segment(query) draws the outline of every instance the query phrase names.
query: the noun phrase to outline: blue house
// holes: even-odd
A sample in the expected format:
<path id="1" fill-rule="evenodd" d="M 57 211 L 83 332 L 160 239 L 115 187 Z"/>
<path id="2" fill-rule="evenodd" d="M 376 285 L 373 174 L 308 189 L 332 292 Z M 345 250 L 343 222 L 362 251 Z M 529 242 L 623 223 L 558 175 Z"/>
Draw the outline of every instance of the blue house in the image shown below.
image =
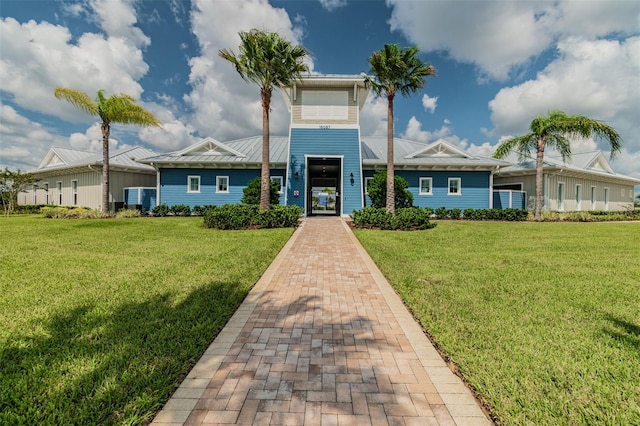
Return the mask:
<path id="1" fill-rule="evenodd" d="M 361 137 L 359 117 L 368 93 L 361 76 L 312 75 L 282 90 L 291 114 L 289 136 L 271 136 L 269 165 L 272 179 L 280 183 L 282 204 L 299 205 L 306 215 L 346 215 L 370 203 L 366 193 L 366 185 L 377 169 L 386 169 L 386 138 Z M 222 142 L 209 137 L 183 150 L 146 158 L 140 161 L 157 169 L 157 204 L 220 205 L 239 202 L 249 181 L 260 175 L 262 136 Z M 499 168 L 512 164 L 501 160 L 472 156 L 442 140 L 428 144 L 396 138 L 394 148 L 395 173 L 406 179 L 414 196 L 414 205 L 453 208 L 493 208 L 493 175 Z"/>

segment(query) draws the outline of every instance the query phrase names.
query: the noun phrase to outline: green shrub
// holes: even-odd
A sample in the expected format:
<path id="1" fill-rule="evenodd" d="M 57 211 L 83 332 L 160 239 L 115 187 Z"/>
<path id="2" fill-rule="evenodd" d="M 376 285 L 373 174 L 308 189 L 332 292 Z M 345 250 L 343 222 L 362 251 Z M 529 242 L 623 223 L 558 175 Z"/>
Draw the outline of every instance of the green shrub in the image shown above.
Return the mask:
<path id="1" fill-rule="evenodd" d="M 372 206 L 378 208 L 386 207 L 386 194 L 387 190 L 386 183 L 386 170 L 378 170 L 370 181 L 367 187 L 368 194 L 372 202 Z M 401 176 L 395 175 L 394 180 L 395 206 L 396 209 L 411 207 L 413 204 L 413 194 L 408 190 L 409 186 L 408 182 Z"/>
<path id="2" fill-rule="evenodd" d="M 292 227 L 296 226 L 303 211 L 301 207 L 293 205 L 289 206 L 273 206 L 268 210 L 260 211 L 257 205 L 241 204 L 228 204 L 223 206 L 210 209 L 204 214 L 204 225 L 208 228 L 222 229 L 227 230 L 231 229 L 235 230 L 253 228 L 271 228 Z"/>
<path id="3" fill-rule="evenodd" d="M 119 218 L 126 218 L 139 217 L 141 216 L 141 212 L 139 210 L 135 209 L 123 209 L 125 208 L 121 209 L 116 213 L 116 217 Z"/>
<path id="4" fill-rule="evenodd" d="M 152 210 L 152 214 L 155 216 L 163 217 L 168 215 L 170 209 L 169 208 L 166 204 L 156 205 Z"/>
<path id="5" fill-rule="evenodd" d="M 476 220 L 477 215 L 475 210 L 471 208 L 465 208 L 463 212 L 463 217 L 468 220 Z"/>
<path id="6" fill-rule="evenodd" d="M 83 207 L 77 207 L 73 208 L 57 206 L 58 207 L 44 207 L 40 210 L 45 218 L 61 218 L 68 219 L 87 218 L 91 219 L 96 218 L 107 218 L 112 217 L 110 213 L 105 213 L 99 210 L 96 210 Z"/>
<path id="7" fill-rule="evenodd" d="M 456 220 L 460 219 L 462 211 L 458 208 L 452 208 L 448 213 L 449 218 Z"/>
<path id="8" fill-rule="evenodd" d="M 385 208 L 378 208 L 370 206 L 367 206 L 362 209 L 353 211 L 351 215 L 352 220 L 355 226 L 362 228 L 370 228 L 391 229 L 391 215 L 387 213 Z"/>
<path id="9" fill-rule="evenodd" d="M 204 214 L 208 211 L 216 208 L 217 206 L 215 205 L 210 204 L 202 206 L 198 205 L 194 206 L 192 210 L 192 214 L 198 216 L 204 216 Z"/>
<path id="10" fill-rule="evenodd" d="M 303 212 L 301 207 L 294 205 L 286 206 L 274 205 L 268 210 L 258 210 L 255 222 L 259 228 L 274 228 L 293 227 L 297 226 L 299 220 Z"/>
<path id="11" fill-rule="evenodd" d="M 439 207 L 435 209 L 435 215 L 437 219 L 446 219 L 448 216 L 448 210 L 444 207 Z"/>
<path id="12" fill-rule="evenodd" d="M 243 196 L 241 200 L 242 204 L 256 205 L 260 205 L 261 181 L 261 177 L 259 176 L 249 182 L 243 190 Z M 278 192 L 280 189 L 279 184 L 270 179 L 270 205 L 279 205 L 280 196 Z"/>
<path id="13" fill-rule="evenodd" d="M 176 216 L 190 216 L 191 212 L 191 210 L 189 206 L 184 204 L 177 204 L 179 205 L 174 205 L 170 207 L 169 212 L 175 215 Z"/>
<path id="14" fill-rule="evenodd" d="M 378 228 L 384 230 L 406 230 L 429 229 L 435 227 L 435 224 L 428 221 L 433 210 L 429 208 L 410 207 L 398 209 L 395 216 L 387 212 L 385 208 L 378 208 L 367 206 L 362 209 L 352 212 L 351 217 L 355 226 L 359 228 Z"/>
<path id="15" fill-rule="evenodd" d="M 429 221 L 430 214 L 427 210 L 417 207 L 406 208 L 398 209 L 395 216 L 392 217 L 391 222 L 393 229 L 408 230 L 418 230 L 429 229 L 435 227 L 435 224 Z"/>

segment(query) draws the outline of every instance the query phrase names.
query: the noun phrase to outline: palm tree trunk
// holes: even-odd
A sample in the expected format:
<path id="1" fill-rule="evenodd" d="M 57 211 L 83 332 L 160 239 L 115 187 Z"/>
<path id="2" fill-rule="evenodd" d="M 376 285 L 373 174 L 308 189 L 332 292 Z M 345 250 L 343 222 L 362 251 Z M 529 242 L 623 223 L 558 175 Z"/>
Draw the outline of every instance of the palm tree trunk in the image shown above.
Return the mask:
<path id="1" fill-rule="evenodd" d="M 261 177 L 260 210 L 268 210 L 270 207 L 270 177 L 269 158 L 270 160 L 269 145 L 270 132 L 269 125 L 269 116 L 271 96 L 271 87 L 267 88 L 262 88 L 261 93 L 263 113 L 262 151 Z"/>
<path id="2" fill-rule="evenodd" d="M 102 211 L 108 214 L 109 210 L 109 148 L 110 126 L 109 122 L 103 120 L 101 127 L 103 139 L 102 149 L 103 153 L 102 170 Z"/>
<path id="3" fill-rule="evenodd" d="M 393 147 L 394 124 L 393 120 L 394 118 L 393 103 L 394 95 L 390 94 L 388 97 L 388 115 L 387 138 L 387 182 L 386 207 L 386 211 L 395 215 L 395 201 L 394 178 L 394 145 Z"/>
<path id="4" fill-rule="evenodd" d="M 537 143 L 536 166 L 536 190 L 535 213 L 535 219 L 537 220 L 541 219 L 541 214 L 543 203 L 543 168 L 544 152 L 546 141 L 544 137 L 540 137 Z"/>

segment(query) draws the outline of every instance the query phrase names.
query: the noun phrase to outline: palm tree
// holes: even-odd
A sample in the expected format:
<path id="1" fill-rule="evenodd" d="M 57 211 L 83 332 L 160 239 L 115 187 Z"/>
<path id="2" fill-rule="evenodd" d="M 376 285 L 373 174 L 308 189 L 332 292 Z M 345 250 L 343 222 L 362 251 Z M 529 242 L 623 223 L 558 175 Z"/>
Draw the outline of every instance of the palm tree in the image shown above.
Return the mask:
<path id="1" fill-rule="evenodd" d="M 611 148 L 611 159 L 621 148 L 621 139 L 618 133 L 611 127 L 599 121 L 583 116 L 571 116 L 561 111 L 552 111 L 546 116 L 537 116 L 530 124 L 530 133 L 510 138 L 502 142 L 497 148 L 494 154 L 494 158 L 504 158 L 512 151 L 517 152 L 521 161 L 530 155 L 531 151 L 536 151 L 536 187 L 535 218 L 540 220 L 543 200 L 543 169 L 544 151 L 547 146 L 557 149 L 565 162 L 571 156 L 570 139 L 576 137 L 590 138 L 594 136 L 607 141 Z"/>
<path id="2" fill-rule="evenodd" d="M 393 139 L 394 135 L 394 113 L 393 104 L 396 93 L 407 96 L 423 88 L 426 82 L 425 76 L 435 76 L 436 72 L 435 68 L 422 62 L 417 56 L 418 51 L 417 47 L 400 48 L 397 44 L 386 44 L 382 50 L 373 52 L 368 60 L 371 66 L 371 72 L 375 77 L 365 76 L 365 85 L 371 88 L 376 95 L 386 97 L 388 103 L 387 136 L 387 187 L 386 210 L 395 214 L 394 169 Z"/>
<path id="3" fill-rule="evenodd" d="M 269 156 L 269 117 L 271 100 L 273 88 L 287 86 L 300 79 L 301 73 L 309 71 L 308 66 L 302 61 L 308 53 L 304 47 L 296 45 L 282 38 L 279 34 L 254 29 L 248 32 L 239 32 L 241 42 L 238 56 L 226 48 L 219 50 L 219 56 L 233 64 L 240 75 L 245 81 L 256 83 L 260 88 L 263 122 L 260 209 L 265 210 L 269 209 L 270 179 Z"/>
<path id="4" fill-rule="evenodd" d="M 56 98 L 65 100 L 82 110 L 101 119 L 103 161 L 102 170 L 102 212 L 109 212 L 109 141 L 111 122 L 134 125 L 145 127 L 150 126 L 162 127 L 160 121 L 152 114 L 137 104 L 134 98 L 125 94 L 115 94 L 105 98 L 103 90 L 98 90 L 96 99 L 92 99 L 89 95 L 82 91 L 75 89 L 60 87 L 55 87 L 54 94 Z"/>

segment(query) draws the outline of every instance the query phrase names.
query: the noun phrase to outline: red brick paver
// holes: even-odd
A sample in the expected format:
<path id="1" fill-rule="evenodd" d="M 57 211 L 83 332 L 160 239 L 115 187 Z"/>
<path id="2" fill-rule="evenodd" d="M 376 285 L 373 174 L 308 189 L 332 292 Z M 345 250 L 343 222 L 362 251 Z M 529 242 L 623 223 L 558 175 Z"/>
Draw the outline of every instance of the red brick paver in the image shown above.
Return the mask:
<path id="1" fill-rule="evenodd" d="M 201 425 L 224 424 L 269 425 L 487 425 L 491 424 L 468 389 L 448 368 L 343 220 L 339 218 L 313 218 L 304 221 L 231 319 L 152 423 L 156 425 Z"/>

